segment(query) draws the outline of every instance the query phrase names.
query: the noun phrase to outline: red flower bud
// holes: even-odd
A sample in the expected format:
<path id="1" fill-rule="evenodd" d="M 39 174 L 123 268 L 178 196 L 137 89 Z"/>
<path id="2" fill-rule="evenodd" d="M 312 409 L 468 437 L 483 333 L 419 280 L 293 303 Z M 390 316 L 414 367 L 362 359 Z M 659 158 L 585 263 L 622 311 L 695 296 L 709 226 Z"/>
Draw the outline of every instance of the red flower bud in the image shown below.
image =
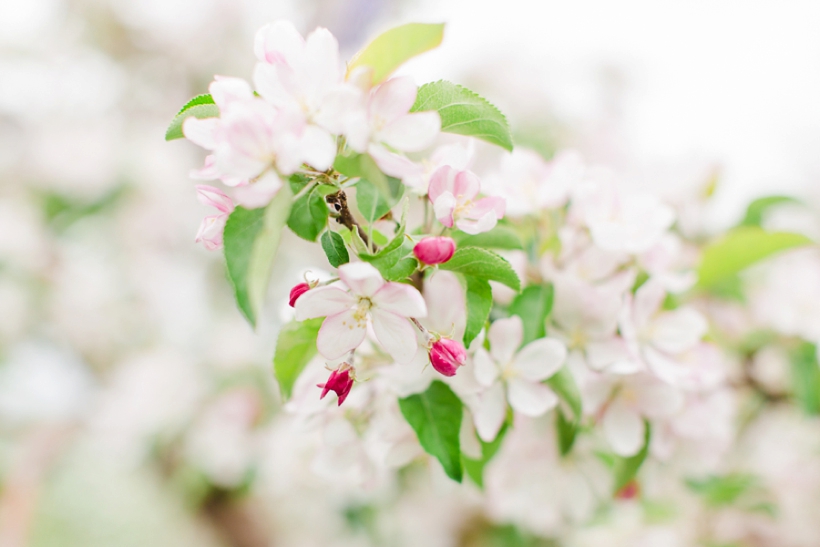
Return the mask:
<path id="1" fill-rule="evenodd" d="M 300 296 L 306 292 L 312 287 L 307 283 L 300 283 L 295 286 L 291 289 L 290 293 L 289 306 L 294 307 L 296 302 Z"/>
<path id="2" fill-rule="evenodd" d="M 625 485 L 615 494 L 615 498 L 625 500 L 629 500 L 634 499 L 638 497 L 640 493 L 640 485 L 634 478 Z"/>
<path id="3" fill-rule="evenodd" d="M 452 257 L 456 249 L 456 245 L 453 239 L 446 237 L 429 237 L 423 239 L 415 245 L 413 252 L 420 262 L 429 265 L 440 264 L 449 261 Z"/>
<path id="4" fill-rule="evenodd" d="M 433 368 L 444 376 L 454 376 L 459 366 L 465 365 L 467 355 L 464 346 L 460 343 L 451 339 L 443 338 L 433 343 L 430 349 L 429 356 Z"/>
<path id="5" fill-rule="evenodd" d="M 336 370 L 332 371 L 326 383 L 322 384 L 317 384 L 317 387 L 323 388 L 320 399 L 323 399 L 329 391 L 333 391 L 337 394 L 339 407 L 347 397 L 354 382 L 350 375 L 350 369 L 346 368 L 343 370 Z"/>

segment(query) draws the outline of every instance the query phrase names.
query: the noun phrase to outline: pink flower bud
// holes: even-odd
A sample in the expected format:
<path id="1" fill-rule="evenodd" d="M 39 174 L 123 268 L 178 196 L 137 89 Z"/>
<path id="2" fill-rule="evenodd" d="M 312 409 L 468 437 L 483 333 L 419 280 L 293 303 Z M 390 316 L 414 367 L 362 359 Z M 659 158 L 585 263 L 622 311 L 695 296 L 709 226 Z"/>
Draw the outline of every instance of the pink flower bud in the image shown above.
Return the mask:
<path id="1" fill-rule="evenodd" d="M 640 493 L 640 485 L 634 478 L 625 485 L 615 494 L 615 498 L 625 500 L 629 500 L 634 499 L 638 497 Z"/>
<path id="2" fill-rule="evenodd" d="M 429 353 L 429 358 L 434 369 L 445 376 L 454 376 L 459 366 L 463 366 L 466 361 L 466 351 L 464 347 L 461 343 L 451 339 L 446 338 L 442 338 L 433 343 Z"/>
<path id="3" fill-rule="evenodd" d="M 323 399 L 329 391 L 333 391 L 337 394 L 339 407 L 347 397 L 355 380 L 351 377 L 349 367 L 343 370 L 336 370 L 332 371 L 326 383 L 322 384 L 317 384 L 317 387 L 323 388 L 320 399 Z"/>
<path id="4" fill-rule="evenodd" d="M 300 283 L 293 287 L 290 292 L 289 303 L 290 307 L 295 307 L 295 304 L 299 297 L 306 292 L 312 287 L 307 283 Z"/>
<path id="5" fill-rule="evenodd" d="M 454 240 L 448 237 L 427 237 L 416 244 L 413 250 L 414 255 L 423 263 L 429 265 L 441 264 L 450 260 L 455 252 L 456 246 Z"/>

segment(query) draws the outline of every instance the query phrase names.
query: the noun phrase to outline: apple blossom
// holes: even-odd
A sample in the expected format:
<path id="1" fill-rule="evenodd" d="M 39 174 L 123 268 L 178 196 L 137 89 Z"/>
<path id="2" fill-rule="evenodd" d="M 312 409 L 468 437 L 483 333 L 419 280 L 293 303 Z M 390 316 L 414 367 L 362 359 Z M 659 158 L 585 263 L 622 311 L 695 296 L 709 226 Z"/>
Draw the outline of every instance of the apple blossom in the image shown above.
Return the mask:
<path id="1" fill-rule="evenodd" d="M 480 437 L 488 443 L 495 438 L 506 416 L 507 400 L 515 411 L 528 416 L 539 416 L 558 404 L 558 398 L 552 390 L 541 382 L 556 373 L 563 365 L 567 355 L 566 347 L 558 340 L 550 338 L 537 339 L 518 350 L 523 338 L 523 325 L 520 317 L 514 316 L 495 321 L 489 329 L 490 353 L 479 347 L 474 357 L 476 380 L 487 389 L 479 397 L 479 402 L 473 409 L 476 428 Z"/>
<path id="2" fill-rule="evenodd" d="M 429 265 L 441 264 L 450 260 L 455 252 L 456 248 L 455 242 L 452 238 L 446 237 L 429 237 L 423 239 L 413 247 L 413 253 L 420 262 Z"/>
<path id="3" fill-rule="evenodd" d="M 300 296 L 312 288 L 308 283 L 303 283 L 296 284 L 291 290 L 289 296 L 289 303 L 290 307 L 295 307 L 295 304 Z"/>
<path id="4" fill-rule="evenodd" d="M 454 376 L 460 366 L 465 364 L 467 356 L 465 348 L 460 342 L 446 338 L 442 338 L 433 342 L 430 348 L 429 355 L 430 361 L 434 369 L 445 376 Z"/>
<path id="5" fill-rule="evenodd" d="M 317 346 L 320 353 L 328 359 L 337 359 L 359 346 L 366 337 L 368 320 L 372 325 L 376 338 L 392 357 L 401 363 L 409 362 L 416 353 L 416 333 L 408 318 L 424 317 L 427 311 L 423 298 L 415 288 L 401 283 L 385 282 L 381 275 L 371 264 L 360 262 L 346 264 L 339 267 L 339 277 L 349 290 L 334 286 L 319 287 L 304 294 L 297 300 L 295 308 L 297 321 L 319 317 L 326 317 L 319 332 Z"/>
<path id="6" fill-rule="evenodd" d="M 495 197 L 487 197 L 476 200 L 481 188 L 480 182 L 477 176 L 469 171 L 458 171 L 448 166 L 443 166 L 432 175 L 429 190 L 429 200 L 433 205 L 436 217 L 443 225 L 450 228 L 454 226 L 463 231 L 470 234 L 475 234 L 491 230 L 504 215 L 505 209 L 505 202 L 503 198 Z"/>
<path id="7" fill-rule="evenodd" d="M 344 402 L 347 397 L 354 382 L 355 376 L 350 373 L 354 370 L 346 363 L 339 368 L 332 371 L 327 381 L 321 384 L 317 384 L 317 387 L 323 388 L 320 397 L 321 400 L 326 396 L 329 391 L 333 391 L 337 394 L 339 407 Z"/>
<path id="8" fill-rule="evenodd" d="M 202 242 L 206 249 L 211 250 L 221 249 L 223 245 L 223 231 L 228 217 L 234 208 L 232 200 L 222 191 L 214 187 L 206 185 L 196 185 L 197 199 L 204 205 L 216 208 L 219 212 L 218 214 L 205 217 L 200 226 L 196 236 L 196 242 Z"/>

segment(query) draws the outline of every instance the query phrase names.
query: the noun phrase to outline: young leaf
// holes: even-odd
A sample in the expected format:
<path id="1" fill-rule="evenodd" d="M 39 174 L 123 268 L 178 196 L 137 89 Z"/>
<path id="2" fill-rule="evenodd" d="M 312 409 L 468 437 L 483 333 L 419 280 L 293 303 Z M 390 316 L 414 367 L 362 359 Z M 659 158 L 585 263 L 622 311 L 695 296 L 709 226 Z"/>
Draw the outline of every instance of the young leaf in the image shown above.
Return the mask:
<path id="1" fill-rule="evenodd" d="M 792 351 L 790 355 L 793 392 L 799 407 L 806 413 L 810 415 L 820 414 L 820 367 L 817 360 L 817 350 L 814 344 L 804 342 Z"/>
<path id="2" fill-rule="evenodd" d="M 422 85 L 419 89 L 415 103 L 410 112 L 436 110 L 441 118 L 441 131 L 476 137 L 511 151 L 513 146 L 510 130 L 505 116 L 493 105 L 475 93 L 461 86 L 442 80 Z"/>
<path id="3" fill-rule="evenodd" d="M 405 279 L 414 273 L 418 266 L 418 261 L 412 256 L 412 243 L 408 240 L 402 240 L 400 246 L 388 252 L 371 255 L 362 252 L 359 256 L 363 261 L 370 262 L 381 273 L 385 280 L 390 281 L 400 281 Z"/>
<path id="4" fill-rule="evenodd" d="M 464 469 L 467 474 L 479 488 L 483 489 L 483 471 L 486 466 L 500 449 L 509 424 L 505 422 L 496 437 L 492 442 L 487 443 L 480 439 L 478 439 L 482 448 L 482 455 L 480 459 L 472 459 L 462 455 L 462 462 Z"/>
<path id="5" fill-rule="evenodd" d="M 492 291 L 490 285 L 486 280 L 470 276 L 465 276 L 466 282 L 466 306 L 467 318 L 463 340 L 464 345 L 467 349 L 472 342 L 481 331 L 487 321 L 492 305 Z"/>
<path id="6" fill-rule="evenodd" d="M 341 265 L 349 262 L 349 254 L 342 236 L 335 232 L 328 230 L 322 234 L 321 240 L 321 244 L 331 266 L 337 268 Z"/>
<path id="7" fill-rule="evenodd" d="M 369 225 L 371 225 L 378 220 L 388 212 L 394 204 L 389 203 L 373 184 L 366 180 L 361 180 L 356 186 L 356 200 L 359 211 L 362 215 Z"/>
<path id="8" fill-rule="evenodd" d="M 461 482 L 463 471 L 462 467 L 459 436 L 462 417 L 462 402 L 447 385 L 440 381 L 434 381 L 426 391 L 399 400 L 400 411 L 416 433 L 420 443 L 426 452 L 439 460 L 448 476 L 457 482 Z"/>
<path id="9" fill-rule="evenodd" d="M 497 281 L 517 291 L 521 288 L 518 276 L 507 261 L 499 255 L 487 250 L 475 247 L 465 247 L 457 250 L 449 261 L 440 265 L 441 269 L 448 270 L 490 281 Z"/>
<path id="10" fill-rule="evenodd" d="M 559 396 L 562 402 L 556 413 L 556 425 L 561 455 L 567 455 L 570 451 L 576 438 L 582 416 L 582 403 L 579 389 L 569 369 L 565 366 L 546 381 L 547 385 Z"/>
<path id="11" fill-rule="evenodd" d="M 328 208 L 321 193 L 316 188 L 299 197 L 293 204 L 287 223 L 289 228 L 300 237 L 309 241 L 314 241 L 325 228 L 327 224 L 328 212 Z"/>
<path id="12" fill-rule="evenodd" d="M 787 196 L 769 196 L 756 199 L 749 204 L 744 219 L 741 221 L 740 226 L 761 226 L 766 212 L 772 207 L 786 203 L 801 203 L 797 199 Z"/>
<path id="13" fill-rule="evenodd" d="M 282 327 L 278 337 L 273 362 L 274 372 L 282 393 L 283 399 L 288 399 L 291 395 L 294 384 L 306 365 L 317 354 L 316 339 L 324 318 L 318 318 L 301 322 L 293 321 Z"/>
<path id="14" fill-rule="evenodd" d="M 509 310 L 512 315 L 517 315 L 522 319 L 524 334 L 522 346 L 546 335 L 546 319 L 551 311 L 553 303 L 553 285 L 532 285 L 524 289 L 513 301 L 510 305 Z"/>
<path id="15" fill-rule="evenodd" d="M 166 141 L 183 138 L 182 125 L 185 119 L 191 116 L 202 119 L 207 118 L 218 117 L 220 113 L 210 94 L 203 94 L 195 97 L 183 106 L 174 118 L 166 131 L 165 138 Z"/>
<path id="16" fill-rule="evenodd" d="M 644 444 L 640 451 L 635 455 L 630 457 L 616 457 L 613 470 L 614 474 L 614 494 L 619 491 L 634 478 L 647 456 L 651 437 L 651 430 L 649 422 L 645 422 L 645 437 Z"/>
<path id="17" fill-rule="evenodd" d="M 708 288 L 737 273 L 757 262 L 786 249 L 807 245 L 813 243 L 809 238 L 801 234 L 782 232 L 768 232 L 759 227 L 753 226 L 744 226 L 732 230 L 719 239 L 709 244 L 704 250 L 698 270 L 699 279 L 697 284 L 702 288 Z"/>
<path id="18" fill-rule="evenodd" d="M 348 65 L 348 74 L 360 66 L 370 67 L 372 71 L 372 84 L 375 85 L 383 81 L 402 64 L 411 58 L 439 46 L 443 38 L 444 24 L 432 24 L 410 23 L 389 30 L 379 35 L 354 57 Z"/>
<path id="19" fill-rule="evenodd" d="M 228 218 L 224 231 L 224 251 L 230 280 L 233 285 L 238 306 L 250 323 L 255 326 L 257 316 L 263 304 L 274 259 L 285 223 L 290 211 L 292 195 L 289 185 L 284 185 L 266 208 L 246 209 L 240 206 L 235 209 Z"/>
<path id="20" fill-rule="evenodd" d="M 514 230 L 506 226 L 498 225 L 490 231 L 472 235 L 457 231 L 452 236 L 459 247 L 474 247 L 489 248 L 511 250 L 523 250 L 523 245 L 519 236 Z"/>

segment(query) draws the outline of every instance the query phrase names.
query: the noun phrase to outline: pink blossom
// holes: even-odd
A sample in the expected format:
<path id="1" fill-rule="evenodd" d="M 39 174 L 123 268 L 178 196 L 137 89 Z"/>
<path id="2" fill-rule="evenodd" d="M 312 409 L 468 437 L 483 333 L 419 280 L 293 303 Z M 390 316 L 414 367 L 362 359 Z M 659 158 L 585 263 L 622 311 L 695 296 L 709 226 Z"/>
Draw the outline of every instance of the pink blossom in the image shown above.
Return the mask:
<path id="1" fill-rule="evenodd" d="M 505 213 L 505 202 L 503 198 L 489 197 L 475 200 L 480 191 L 480 182 L 477 176 L 469 171 L 458 171 L 448 166 L 440 167 L 432 176 L 429 189 L 429 198 L 434 207 L 436 217 L 444 226 L 451 227 L 456 226 L 466 233 L 475 234 L 491 230 Z"/>
<path id="2" fill-rule="evenodd" d="M 429 237 L 423 239 L 413 247 L 413 252 L 420 262 L 429 265 L 441 264 L 450 260 L 455 252 L 456 247 L 455 242 L 452 238 L 446 237 Z"/>
<path id="3" fill-rule="evenodd" d="M 306 292 L 311 289 L 310 285 L 307 283 L 301 283 L 296 285 L 291 289 L 289 297 L 289 304 L 291 307 L 295 307 L 295 304 L 299 297 Z"/>
<path id="4" fill-rule="evenodd" d="M 339 369 L 332 371 L 327 381 L 321 384 L 317 384 L 317 387 L 323 388 L 320 397 L 321 400 L 326 396 L 329 391 L 333 391 L 337 394 L 339 407 L 345 401 L 352 387 L 354 380 L 350 373 L 352 369 L 344 364 Z"/>
<path id="5" fill-rule="evenodd" d="M 465 364 L 467 355 L 464 346 L 460 343 L 454 340 L 446 338 L 442 338 L 432 343 L 429 354 L 430 361 L 434 369 L 445 376 L 454 376 L 460 366 Z"/>
<path id="6" fill-rule="evenodd" d="M 227 195 L 217 188 L 206 185 L 196 185 L 197 199 L 204 205 L 216 208 L 219 212 L 218 214 L 205 217 L 200 226 L 196 236 L 196 242 L 202 242 L 206 249 L 211 250 L 216 250 L 222 248 L 223 244 L 223 233 L 226 221 L 234 208 L 233 202 Z"/>
<path id="7" fill-rule="evenodd" d="M 295 308 L 297 321 L 326 316 L 318 335 L 317 348 L 326 359 L 337 359 L 359 346 L 366 339 L 368 319 L 378 341 L 397 362 L 406 363 L 413 359 L 417 349 L 416 331 L 407 318 L 425 317 L 427 311 L 424 299 L 416 289 L 406 284 L 385 282 L 377 270 L 368 263 L 359 262 L 346 264 L 339 267 L 339 277 L 349 290 L 332 285 L 313 289 L 305 293 L 297 300 Z"/>

